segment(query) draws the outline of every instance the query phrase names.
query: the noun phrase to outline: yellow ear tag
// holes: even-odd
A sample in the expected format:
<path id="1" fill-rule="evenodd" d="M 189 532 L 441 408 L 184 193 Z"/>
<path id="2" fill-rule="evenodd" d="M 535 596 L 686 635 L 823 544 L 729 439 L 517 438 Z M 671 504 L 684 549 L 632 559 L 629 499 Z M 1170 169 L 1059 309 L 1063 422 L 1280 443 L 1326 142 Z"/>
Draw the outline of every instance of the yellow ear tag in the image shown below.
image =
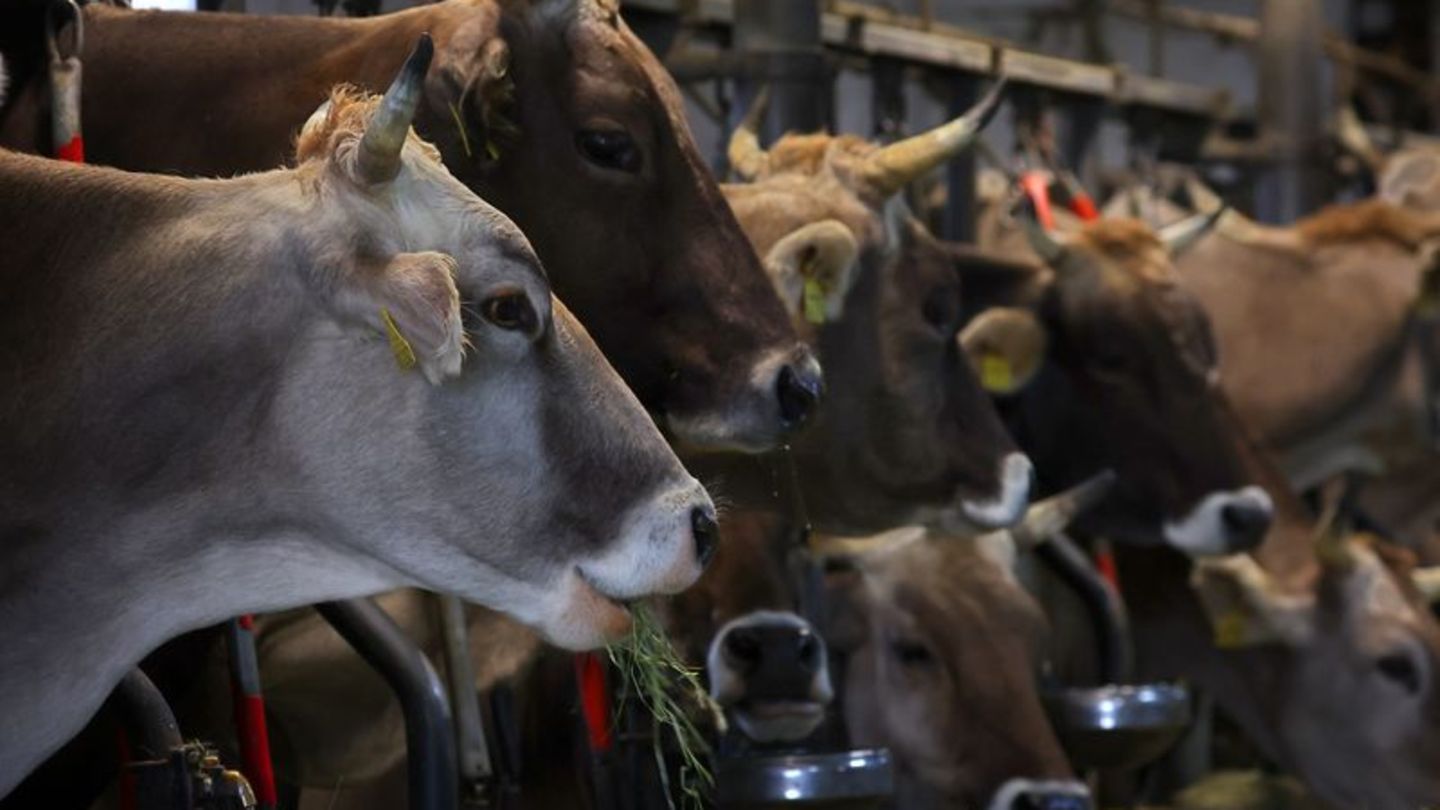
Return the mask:
<path id="1" fill-rule="evenodd" d="M 398 366 L 403 370 L 411 370 L 417 363 L 417 359 L 413 349 L 408 340 L 404 337 L 387 309 L 382 308 L 381 316 L 386 328 L 388 342 Z"/>
<path id="2" fill-rule="evenodd" d="M 803 309 L 805 319 L 810 323 L 818 325 L 824 324 L 826 320 L 826 291 L 823 284 L 817 279 L 813 277 L 807 277 L 804 282 L 803 293 Z"/>
<path id="3" fill-rule="evenodd" d="M 1014 377 L 1011 366 L 1007 358 L 999 353 L 987 352 L 981 356 L 980 369 L 982 386 L 988 391 L 995 393 L 1008 393 L 1013 389 Z"/>
<path id="4" fill-rule="evenodd" d="M 1248 637 L 1248 621 L 1245 615 L 1238 609 L 1228 611 L 1215 619 L 1213 624 L 1214 642 L 1218 649 L 1233 649 L 1243 647 Z"/>

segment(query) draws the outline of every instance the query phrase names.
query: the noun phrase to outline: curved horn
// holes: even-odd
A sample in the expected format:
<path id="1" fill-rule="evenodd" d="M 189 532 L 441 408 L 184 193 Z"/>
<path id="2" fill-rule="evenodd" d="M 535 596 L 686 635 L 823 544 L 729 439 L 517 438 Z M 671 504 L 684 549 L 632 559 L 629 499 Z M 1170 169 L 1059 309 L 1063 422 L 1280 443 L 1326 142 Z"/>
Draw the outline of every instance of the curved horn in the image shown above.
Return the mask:
<path id="1" fill-rule="evenodd" d="M 732 171 L 742 179 L 747 181 L 756 179 L 768 166 L 768 154 L 760 144 L 758 132 L 765 110 L 768 105 L 770 88 L 767 84 L 757 94 L 739 125 L 730 138 L 727 150 L 727 155 Z"/>
<path id="2" fill-rule="evenodd" d="M 1156 233 L 1171 257 L 1179 256 L 1192 247 L 1205 235 L 1216 226 L 1228 210 L 1228 206 L 1222 205 L 1206 213 L 1195 214 L 1160 228 Z"/>
<path id="3" fill-rule="evenodd" d="M 1418 567 L 1412 573 L 1412 581 L 1417 589 L 1427 602 L 1432 602 L 1440 601 L 1440 566 Z"/>
<path id="4" fill-rule="evenodd" d="M 1359 159 L 1369 169 L 1377 175 L 1384 169 L 1385 157 L 1373 142 L 1353 106 L 1346 105 L 1336 113 L 1336 136 L 1342 147 Z"/>
<path id="5" fill-rule="evenodd" d="M 357 150 L 357 166 L 360 177 L 370 184 L 392 181 L 400 171 L 402 149 L 421 100 L 424 79 L 435 51 L 430 34 L 424 33 L 382 99 L 366 128 Z"/>
<path id="6" fill-rule="evenodd" d="M 981 100 L 965 113 L 954 120 L 928 131 L 881 148 L 869 156 L 861 170 L 864 177 L 886 196 L 893 195 L 913 180 L 963 151 L 972 143 L 997 111 L 1006 83 L 1005 77 L 1001 77 Z"/>
<path id="7" fill-rule="evenodd" d="M 1017 547 L 1022 550 L 1029 550 L 1047 541 L 1054 535 L 1065 530 L 1075 518 L 1097 505 L 1109 492 L 1116 480 L 1116 474 L 1111 470 L 1107 469 L 1070 489 L 1032 505 L 1027 511 L 1022 521 L 1010 530 Z"/>
<path id="8" fill-rule="evenodd" d="M 1017 217 L 1021 224 L 1031 248 L 1049 265 L 1055 266 L 1064 255 L 1065 249 L 1063 245 L 1052 237 L 1039 222 L 1034 206 L 1028 195 L 1021 196 L 1020 207 Z"/>
<path id="9" fill-rule="evenodd" d="M 851 537 L 824 535 L 814 535 L 810 541 L 810 548 L 816 555 L 824 557 L 862 557 L 866 555 L 885 552 L 921 541 L 927 536 L 927 531 L 923 527 L 911 526 L 889 530 L 875 535 L 860 537 Z"/>

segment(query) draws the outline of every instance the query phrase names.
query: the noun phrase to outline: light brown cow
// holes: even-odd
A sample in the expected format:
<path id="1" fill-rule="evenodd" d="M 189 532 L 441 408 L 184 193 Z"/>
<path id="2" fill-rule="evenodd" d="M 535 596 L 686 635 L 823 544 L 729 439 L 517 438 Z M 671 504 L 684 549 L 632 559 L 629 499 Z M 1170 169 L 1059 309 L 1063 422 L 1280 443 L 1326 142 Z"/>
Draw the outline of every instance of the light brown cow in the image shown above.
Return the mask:
<path id="1" fill-rule="evenodd" d="M 1218 227 L 1176 263 L 1183 283 L 1201 301 L 1213 323 L 1223 372 L 1221 381 L 1239 413 L 1280 456 L 1288 476 L 1303 489 L 1339 473 L 1358 472 L 1382 476 L 1362 489 L 1359 502 L 1368 514 L 1411 546 L 1423 550 L 1440 514 L 1440 464 L 1427 420 L 1434 394 L 1427 395 L 1426 342 L 1440 342 L 1440 333 L 1425 330 L 1425 299 L 1440 287 L 1435 251 L 1440 245 L 1440 213 L 1398 207 L 1378 199 L 1329 208 L 1290 227 L 1265 226 L 1232 211 L 1221 216 Z M 1214 195 L 1192 178 L 1187 188 L 1192 202 L 1209 211 L 1219 204 Z M 1159 202 L 1151 211 L 1159 217 L 1179 216 L 1183 209 Z M 1427 348 L 1440 358 L 1440 343 Z"/>
<path id="2" fill-rule="evenodd" d="M 436 67 L 428 78 L 415 124 L 460 180 L 519 223 L 532 241 L 553 282 L 639 397 L 674 435 L 692 444 L 753 450 L 774 446 L 808 415 L 821 389 L 820 371 L 774 302 L 756 257 L 737 226 L 691 137 L 678 91 L 662 66 L 618 16 L 616 0 L 453 0 L 374 18 L 354 19 L 136 12 L 92 4 L 85 9 L 83 126 L 89 160 L 130 170 L 214 177 L 267 169 L 286 161 L 295 132 L 335 83 L 382 90 L 417 34 L 430 31 L 437 45 Z M 0 121 L 0 144 L 49 154 L 45 82 L 22 85 Z M 0 29 L 24 24 L 23 4 L 0 15 Z"/>
<path id="3" fill-rule="evenodd" d="M 84 724 L 120 676 L 153 647 L 178 633 L 231 616 L 421 584 L 510 611 L 564 646 L 590 647 L 626 630 L 630 618 L 618 600 L 680 589 L 695 581 L 714 538 L 713 507 L 572 315 L 551 296 L 539 263 L 516 227 L 448 174 L 432 148 L 409 133 L 431 51 L 427 37 L 381 102 L 341 91 L 309 120 L 298 142 L 299 167 L 218 182 L 128 174 L 0 152 L 0 331 L 6 399 L 0 415 L 0 612 L 6 654 L 0 658 L 0 704 L 8 735 L 0 753 L 0 795 Z"/>
<path id="4" fill-rule="evenodd" d="M 833 570 L 827 596 L 832 614 L 824 629 L 827 641 L 846 661 L 841 700 L 852 745 L 889 747 L 897 767 L 897 806 L 905 808 L 1043 808 L 1062 795 L 1071 801 L 1060 806 L 1087 806 L 1076 800 L 1088 794 L 1077 782 L 1042 707 L 1034 678 L 1046 624 L 1043 612 L 1012 574 L 1016 547 L 1004 532 L 970 541 L 931 535 L 915 529 L 896 531 L 880 541 L 881 548 L 851 557 L 850 565 Z"/>

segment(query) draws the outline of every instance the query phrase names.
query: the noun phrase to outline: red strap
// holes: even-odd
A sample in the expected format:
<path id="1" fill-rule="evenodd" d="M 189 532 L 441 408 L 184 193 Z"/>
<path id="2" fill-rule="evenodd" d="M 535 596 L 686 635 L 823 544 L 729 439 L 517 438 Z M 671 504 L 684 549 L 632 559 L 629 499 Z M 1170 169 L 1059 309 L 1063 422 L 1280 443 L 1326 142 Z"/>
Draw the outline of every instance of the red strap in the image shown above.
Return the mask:
<path id="1" fill-rule="evenodd" d="M 1077 190 L 1071 193 L 1069 204 L 1070 210 L 1083 221 L 1089 222 L 1099 219 L 1099 213 L 1094 201 L 1085 193 Z"/>
<path id="2" fill-rule="evenodd" d="M 80 135 L 76 135 L 74 138 L 57 149 L 55 157 L 59 160 L 78 163 L 84 163 L 85 159 L 83 141 Z"/>
<path id="3" fill-rule="evenodd" d="M 241 751 L 242 769 L 255 794 L 258 805 L 262 808 L 273 808 L 277 806 L 278 798 L 270 750 L 263 697 L 260 691 L 253 640 L 254 624 L 253 616 L 246 614 L 237 618 L 241 638 L 235 640 L 248 648 L 240 657 L 246 659 L 244 663 L 232 662 L 232 666 L 244 666 L 253 671 L 243 673 L 232 671 L 234 721 Z"/>
<path id="4" fill-rule="evenodd" d="M 611 750 L 613 739 L 609 694 L 604 663 L 597 652 L 577 653 L 573 659 L 583 715 L 587 729 L 590 747 L 593 753 L 605 753 Z"/>
<path id="5" fill-rule="evenodd" d="M 1034 208 L 1038 221 L 1045 230 L 1053 230 L 1055 224 L 1050 201 L 1048 178 L 1046 173 L 1038 171 L 1028 171 L 1021 175 L 1019 183 L 1022 189 L 1029 198 Z"/>
<path id="6" fill-rule="evenodd" d="M 1109 543 L 1103 540 L 1096 542 L 1093 548 L 1094 561 L 1097 572 L 1118 592 L 1120 587 L 1118 569 L 1113 549 Z"/>

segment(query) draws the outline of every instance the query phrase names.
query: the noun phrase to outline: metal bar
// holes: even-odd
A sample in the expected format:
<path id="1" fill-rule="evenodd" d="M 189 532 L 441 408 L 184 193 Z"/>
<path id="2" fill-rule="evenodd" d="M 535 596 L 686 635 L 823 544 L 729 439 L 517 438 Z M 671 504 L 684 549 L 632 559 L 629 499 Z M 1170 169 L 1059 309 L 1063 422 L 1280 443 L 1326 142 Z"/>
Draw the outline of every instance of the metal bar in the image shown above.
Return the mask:
<path id="1" fill-rule="evenodd" d="M 171 751 L 182 746 L 183 742 L 173 711 L 159 690 L 144 672 L 137 668 L 126 673 L 111 695 L 110 702 L 119 714 L 127 741 L 132 750 L 132 758 L 136 760 L 155 760 L 167 758 Z"/>
<path id="2" fill-rule="evenodd" d="M 828 128 L 831 104 L 825 89 L 829 86 L 821 37 L 821 17 L 820 0 L 788 0 L 778 3 L 771 0 L 734 0 L 731 48 L 742 57 L 764 65 L 763 82 L 769 86 L 770 99 L 761 133 L 763 142 L 772 141 L 787 132 L 813 132 Z M 754 84 L 741 82 L 746 103 L 756 88 Z"/>
<path id="3" fill-rule="evenodd" d="M 973 150 L 967 150 L 960 155 L 946 162 L 944 167 L 946 188 L 946 203 L 940 228 L 940 234 L 945 240 L 969 243 L 974 242 L 976 214 L 975 192 L 976 186 L 976 158 Z M 980 82 L 976 77 L 957 73 L 951 80 L 952 91 L 947 101 L 947 116 L 952 120 L 965 112 L 978 100 L 980 93 Z"/>
<path id="4" fill-rule="evenodd" d="M 437 594 L 445 649 L 446 670 L 454 714 L 454 728 L 458 757 L 458 768 L 461 778 L 474 789 L 483 790 L 484 784 L 493 777 L 494 773 L 485 733 L 468 637 L 468 628 L 463 604 L 458 598 L 447 594 Z"/>
<path id="5" fill-rule="evenodd" d="M 1263 33 L 1259 62 L 1260 93 L 1257 114 L 1261 123 L 1261 140 L 1274 145 L 1276 160 L 1262 171 L 1257 188 L 1256 211 L 1259 218 L 1272 223 L 1290 223 L 1315 209 L 1322 200 L 1321 175 L 1311 170 L 1311 162 L 1323 146 L 1324 128 L 1316 124 L 1329 121 L 1320 85 L 1322 54 L 1323 9 L 1313 0 L 1264 0 L 1261 21 Z"/>
<path id="6" fill-rule="evenodd" d="M 1134 675 L 1134 654 L 1129 635 L 1129 624 L 1123 603 L 1113 587 L 1100 575 L 1083 550 L 1063 534 L 1058 534 L 1036 547 L 1037 556 L 1046 564 L 1081 597 L 1095 627 L 1100 648 L 1101 677 L 1106 684 L 1122 684 L 1132 682 Z"/>
<path id="7" fill-rule="evenodd" d="M 871 57 L 888 57 L 923 66 L 992 76 L 1000 64 L 1015 69 L 1022 80 L 1036 86 L 1189 115 L 1211 117 L 1226 108 L 1228 95 L 1224 90 L 1159 80 L 1155 84 L 1133 83 L 1128 95 L 1122 92 L 1121 72 L 1111 67 L 1032 54 L 1009 43 L 937 21 L 927 27 L 924 20 L 845 0 L 828 0 L 820 21 L 820 38 L 824 45 L 834 50 Z M 705 25 L 723 26 L 731 24 L 738 4 L 747 0 L 698 0 L 692 19 Z M 653 12 L 679 13 L 683 0 L 625 0 L 626 6 Z M 744 110 L 750 95 L 742 92 L 737 106 Z M 782 3 L 770 0 L 770 6 L 788 6 L 791 0 Z"/>
<path id="8" fill-rule="evenodd" d="M 426 657 L 385 612 L 368 599 L 350 599 L 320 604 L 315 607 L 337 631 L 387 682 L 401 703 L 406 729 L 409 810 L 455 810 L 459 802 L 456 754 L 452 733 L 450 709 L 443 683 Z"/>

